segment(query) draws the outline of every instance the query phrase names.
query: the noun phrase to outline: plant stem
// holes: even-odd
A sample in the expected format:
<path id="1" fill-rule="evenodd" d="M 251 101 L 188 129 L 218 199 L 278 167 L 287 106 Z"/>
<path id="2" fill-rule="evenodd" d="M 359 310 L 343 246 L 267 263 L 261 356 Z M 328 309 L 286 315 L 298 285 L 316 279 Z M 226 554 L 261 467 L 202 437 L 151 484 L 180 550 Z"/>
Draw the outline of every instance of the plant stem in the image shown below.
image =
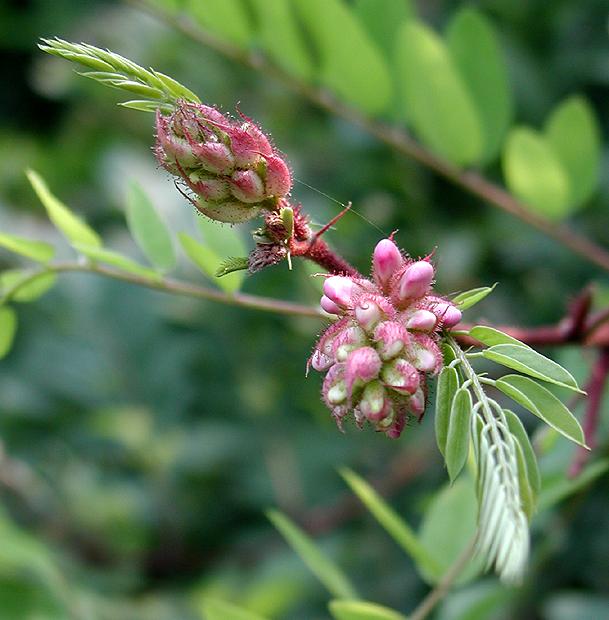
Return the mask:
<path id="1" fill-rule="evenodd" d="M 310 85 L 295 78 L 268 61 L 262 54 L 245 50 L 218 38 L 196 26 L 189 18 L 182 15 L 173 15 L 145 0 L 125 0 L 130 4 L 142 9 L 170 25 L 191 39 L 245 66 L 270 76 L 318 106 L 357 125 L 397 151 L 413 159 L 493 206 L 510 214 L 547 235 L 594 264 L 609 272 L 609 252 L 588 238 L 561 224 L 556 224 L 534 213 L 502 187 L 491 182 L 476 171 L 464 171 L 434 154 L 411 137 L 404 129 L 367 118 L 356 110 L 336 100 L 328 91 Z"/>
<path id="2" fill-rule="evenodd" d="M 475 549 L 475 537 L 467 546 L 449 568 L 440 581 L 429 593 L 413 611 L 409 616 L 409 620 L 423 620 L 432 612 L 435 607 L 446 595 L 450 590 L 454 583 L 473 556 Z"/>
<path id="3" fill-rule="evenodd" d="M 92 263 L 63 262 L 47 265 L 40 269 L 34 270 L 29 277 L 23 279 L 0 298 L 0 305 L 12 299 L 18 291 L 32 281 L 44 274 L 52 273 L 80 272 L 100 275 L 144 287 L 173 294 L 214 301 L 230 305 L 250 308 L 279 314 L 323 318 L 322 311 L 316 308 L 278 299 L 242 293 L 227 293 L 210 288 L 192 284 L 165 277 L 157 279 L 152 279 L 122 271 L 114 268 Z"/>

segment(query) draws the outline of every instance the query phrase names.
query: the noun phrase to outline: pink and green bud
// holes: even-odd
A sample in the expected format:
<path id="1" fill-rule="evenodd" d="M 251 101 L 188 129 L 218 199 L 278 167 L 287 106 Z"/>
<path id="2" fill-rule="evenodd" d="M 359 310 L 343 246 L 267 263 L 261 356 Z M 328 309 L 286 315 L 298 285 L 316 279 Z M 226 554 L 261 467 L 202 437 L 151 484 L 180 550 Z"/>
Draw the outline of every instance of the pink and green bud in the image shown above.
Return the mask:
<path id="1" fill-rule="evenodd" d="M 381 382 L 376 380 L 367 384 L 363 391 L 359 406 L 360 411 L 368 420 L 376 421 L 385 418 L 388 412 L 386 404 L 386 391 Z"/>
<path id="2" fill-rule="evenodd" d="M 409 350 L 412 363 L 419 371 L 432 374 L 437 374 L 442 367 L 443 362 L 442 355 L 438 346 L 431 337 L 419 333 L 415 338 Z"/>
<path id="3" fill-rule="evenodd" d="M 424 391 L 420 387 L 412 395 L 408 400 L 408 407 L 411 413 L 416 416 L 420 418 L 423 414 L 425 410 L 426 402 Z"/>
<path id="4" fill-rule="evenodd" d="M 377 377 L 381 368 L 382 363 L 376 351 L 371 347 L 361 347 L 351 352 L 348 356 L 345 365 L 345 379 L 348 395 L 351 396 L 354 387 L 365 384 Z"/>
<path id="5" fill-rule="evenodd" d="M 338 306 L 345 309 L 352 305 L 352 296 L 355 291 L 357 286 L 352 279 L 344 276 L 331 276 L 324 281 L 323 289 L 324 295 L 332 301 Z"/>
<path id="6" fill-rule="evenodd" d="M 227 175 L 231 173 L 235 166 L 235 158 L 229 149 L 224 143 L 210 141 L 200 144 L 194 144 L 191 146 L 192 152 L 196 159 L 196 163 L 208 172 L 221 175 Z"/>
<path id="7" fill-rule="evenodd" d="M 208 201 L 221 201 L 230 198 L 230 192 L 228 184 L 225 180 L 196 171 L 188 175 L 188 184 L 191 189 Z"/>
<path id="8" fill-rule="evenodd" d="M 263 182 L 259 175 L 253 170 L 240 170 L 233 173 L 230 181 L 231 191 L 235 198 L 247 204 L 253 204 L 261 202 L 265 198 L 264 186 Z"/>
<path id="9" fill-rule="evenodd" d="M 328 369 L 332 366 L 334 362 L 331 357 L 328 356 L 318 350 L 315 350 L 312 355 L 309 362 L 312 367 L 318 372 L 322 372 Z"/>
<path id="10" fill-rule="evenodd" d="M 279 156 L 271 156 L 266 159 L 266 172 L 265 181 L 266 195 L 274 197 L 282 197 L 288 194 L 291 190 L 292 182 L 290 171 L 286 163 Z"/>
<path id="11" fill-rule="evenodd" d="M 444 328 L 451 328 L 458 324 L 462 318 L 462 313 L 455 305 L 450 302 L 438 297 L 431 297 L 427 300 L 430 302 L 430 309 L 438 318 Z"/>
<path id="12" fill-rule="evenodd" d="M 243 223 L 257 216 L 260 211 L 260 207 L 255 205 L 248 205 L 237 201 L 215 202 L 208 202 L 201 197 L 196 203 L 196 207 L 201 213 L 214 220 L 226 223 L 233 224 Z"/>
<path id="13" fill-rule="evenodd" d="M 434 330 L 437 324 L 438 319 L 433 312 L 426 310 L 416 310 L 407 321 L 406 327 L 411 330 L 430 332 Z"/>
<path id="14" fill-rule="evenodd" d="M 429 291 L 434 275 L 434 270 L 432 265 L 426 261 L 418 261 L 411 264 L 404 272 L 400 278 L 398 296 L 401 302 L 411 299 L 415 299 L 423 297 Z"/>
<path id="15" fill-rule="evenodd" d="M 416 368 L 405 359 L 399 358 L 383 366 L 381 377 L 386 386 L 401 394 L 413 394 L 419 386 L 420 382 L 419 374 Z"/>
<path id="16" fill-rule="evenodd" d="M 403 430 L 405 426 L 406 420 L 405 413 L 401 412 L 395 415 L 393 421 L 391 425 L 385 432 L 387 436 L 392 439 L 396 439 L 400 437 Z"/>
<path id="17" fill-rule="evenodd" d="M 325 378 L 322 389 L 322 395 L 327 405 L 332 408 L 343 403 L 347 400 L 348 394 L 347 387 L 344 378 L 345 370 L 343 364 L 334 364 L 328 371 Z"/>
<path id="18" fill-rule="evenodd" d="M 341 315 L 343 311 L 337 304 L 327 297 L 324 294 L 321 298 L 320 303 L 321 308 L 326 312 L 330 314 Z"/>
<path id="19" fill-rule="evenodd" d="M 337 361 L 345 361 L 351 351 L 366 345 L 367 341 L 366 335 L 360 327 L 353 325 L 339 332 L 332 343 L 332 350 Z"/>
<path id="20" fill-rule="evenodd" d="M 376 343 L 377 350 L 382 360 L 388 360 L 392 359 L 398 355 L 410 341 L 410 337 L 407 330 L 402 324 L 395 321 L 386 321 L 378 324 L 374 331 L 373 338 Z"/>
<path id="21" fill-rule="evenodd" d="M 223 127 L 230 141 L 231 150 L 235 158 L 235 163 L 238 168 L 248 168 L 256 166 L 261 160 L 262 157 L 269 157 L 273 154 L 273 150 L 268 140 L 260 130 L 254 125 L 250 123 L 245 123 L 241 126 L 227 126 Z"/>
<path id="22" fill-rule="evenodd" d="M 376 281 L 384 290 L 388 285 L 393 275 L 399 270 L 403 263 L 403 258 L 397 246 L 389 239 L 383 239 L 376 245 L 373 256 L 373 274 Z"/>
<path id="23" fill-rule="evenodd" d="M 354 311 L 355 317 L 357 321 L 364 330 L 370 331 L 378 324 L 382 317 L 382 312 L 378 305 L 373 301 L 364 298 L 360 298 L 355 306 Z"/>

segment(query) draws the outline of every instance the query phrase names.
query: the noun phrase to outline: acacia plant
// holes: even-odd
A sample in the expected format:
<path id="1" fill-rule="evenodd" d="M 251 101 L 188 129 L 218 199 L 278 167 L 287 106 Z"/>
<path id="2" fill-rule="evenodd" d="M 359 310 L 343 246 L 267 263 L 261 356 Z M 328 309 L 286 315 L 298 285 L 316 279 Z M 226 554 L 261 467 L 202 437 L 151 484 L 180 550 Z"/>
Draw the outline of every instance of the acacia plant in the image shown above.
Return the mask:
<path id="1" fill-rule="evenodd" d="M 46 291 L 60 273 L 74 271 L 94 273 L 171 293 L 272 312 L 318 317 L 327 324 L 313 348 L 306 368 L 321 373 L 321 397 L 340 429 L 349 418 L 361 429 L 385 433 L 388 442 L 432 422 L 451 484 L 463 475 L 474 477 L 478 529 L 446 571 L 422 547 L 405 523 L 363 479 L 345 470 L 346 482 L 416 562 L 422 574 L 435 588 L 409 618 L 423 619 L 466 570 L 493 570 L 506 584 L 522 584 L 529 556 L 529 523 L 535 513 L 541 485 L 536 453 L 513 404 L 538 417 L 557 433 L 580 446 L 572 474 L 579 474 L 592 447 L 601 391 L 607 374 L 606 311 L 591 314 L 589 292 L 582 293 L 560 325 L 537 329 L 468 324 L 465 312 L 494 291 L 492 285 L 447 296 L 434 288 L 436 253 L 411 258 L 398 231 L 364 251 L 372 255 L 370 274 L 362 274 L 325 241 L 325 231 L 339 225 L 348 208 L 319 229 L 312 224 L 305 205 L 296 204 L 291 197 L 293 181 L 289 161 L 258 124 L 240 111 L 230 116 L 160 71 L 144 68 L 118 54 L 86 44 L 46 38 L 40 49 L 85 67 L 84 76 L 131 94 L 121 106 L 154 115 L 154 153 L 161 173 L 171 175 L 186 204 L 216 224 L 254 224 L 251 251 L 222 257 L 186 233 L 178 239 L 186 255 L 205 273 L 219 278 L 220 290 L 170 278 L 176 259 L 170 234 L 142 191 L 137 188 L 128 215 L 129 230 L 151 264 L 147 267 L 105 247 L 100 236 L 56 198 L 41 177 L 30 169 L 27 177 L 49 216 L 79 256 L 75 261 L 53 262 L 54 249 L 46 243 L 1 233 L 0 245 L 39 263 L 37 268 L 3 273 L 0 348 L 6 353 L 18 322 L 11 302 L 32 299 Z M 253 56 L 243 49 L 236 6 L 231 2 L 198 17 L 206 30 L 197 30 L 177 14 L 165 14 L 178 28 L 255 69 L 270 67 L 281 79 L 300 88 L 307 97 L 365 127 L 371 133 L 495 205 L 519 217 L 605 269 L 609 269 L 609 255 L 593 243 L 554 221 L 586 200 L 595 187 L 595 121 L 585 101 L 572 98 L 554 113 L 543 135 L 527 128 L 512 129 L 504 148 L 505 175 L 511 194 L 464 167 L 490 162 L 502 146 L 513 112 L 499 51 L 490 25 L 474 10 L 460 12 L 449 28 L 446 45 L 427 27 L 410 16 L 395 34 L 406 118 L 420 140 L 376 120 L 390 99 L 391 82 L 381 50 L 342 3 L 333 0 L 322 7 L 360 47 L 370 85 L 351 75 L 341 43 L 327 35 L 314 16 L 325 0 L 297 2 L 299 15 L 319 45 L 324 63 L 318 78 L 322 88 L 310 84 L 313 69 L 294 32 L 287 49 L 269 34 L 273 20 L 288 20 L 287 3 L 254 2 L 261 19 L 260 41 L 267 56 Z M 336 597 L 329 608 L 336 619 L 403 619 L 398 612 L 359 599 L 342 572 L 317 550 L 310 538 L 282 513 L 271 512 L 271 520 Z M 314 262 L 324 285 L 319 308 L 239 292 L 240 273 L 247 272 L 254 282 L 257 272 L 278 264 L 290 268 L 294 259 Z M 599 360 L 588 385 L 587 436 L 563 400 L 571 395 L 586 395 L 569 371 L 533 349 L 534 345 L 586 342 L 600 348 Z M 217 601 L 209 604 L 209 618 L 251 617 Z M 508 371 L 492 377 L 478 369 L 478 361 L 494 362 Z M 356 8 L 364 14 L 374 10 L 372 2 L 358 2 Z M 562 181 L 547 191 L 556 175 Z M 571 141 L 579 140 L 579 155 Z"/>

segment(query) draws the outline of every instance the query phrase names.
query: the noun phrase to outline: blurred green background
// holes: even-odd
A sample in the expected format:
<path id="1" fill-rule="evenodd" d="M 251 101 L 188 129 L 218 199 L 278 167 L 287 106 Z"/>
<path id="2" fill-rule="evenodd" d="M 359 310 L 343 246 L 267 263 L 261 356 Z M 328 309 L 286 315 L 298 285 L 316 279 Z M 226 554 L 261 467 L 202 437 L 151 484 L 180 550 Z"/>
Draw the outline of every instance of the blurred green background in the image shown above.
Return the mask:
<path id="1" fill-rule="evenodd" d="M 408 559 L 351 497 L 336 468 L 346 465 L 371 480 L 390 482 L 391 504 L 415 525 L 446 476 L 434 443 L 431 413 L 397 442 L 349 427 L 341 435 L 319 399 L 320 376 L 304 377 L 305 362 L 322 324 L 314 319 L 284 317 L 165 295 L 88 275 L 67 274 L 39 301 L 19 307 L 20 326 L 13 350 L 0 364 L 0 618 L 7 620 L 77 618 L 170 620 L 203 618 L 202 599 L 215 595 L 276 619 L 327 619 L 327 594 L 267 521 L 264 510 L 277 506 L 309 528 L 369 599 L 407 612 L 428 591 Z M 140 259 L 124 224 L 125 193 L 130 180 L 141 182 L 174 232 L 194 229 L 195 215 L 151 155 L 153 116 L 116 107 L 121 95 L 75 76 L 73 67 L 36 50 L 39 36 L 56 36 L 106 47 L 177 78 L 208 102 L 256 118 L 290 160 L 296 180 L 293 196 L 322 224 L 341 210 L 337 202 L 353 201 L 354 210 L 327 236 L 350 261 L 367 271 L 370 251 L 381 236 L 399 228 L 398 243 L 415 256 L 437 249 L 439 290 L 446 294 L 499 281 L 495 293 L 472 311 L 468 318 L 527 325 L 555 322 L 584 283 L 597 281 L 600 301 L 609 299 L 604 275 L 553 241 L 444 181 L 351 125 L 315 108 L 274 80 L 255 74 L 182 36 L 132 5 L 100 0 L 3 0 L 0 4 L 0 230 L 58 243 L 61 258 L 72 256 L 46 218 L 22 172 L 28 166 L 40 171 L 56 194 L 91 223 L 113 247 Z M 496 24 L 507 59 L 518 121 L 539 126 L 555 103 L 570 93 L 585 93 L 598 114 L 605 137 L 609 129 L 609 60 L 607 3 L 602 0 L 515 3 L 510 0 L 488 0 L 475 3 Z M 605 475 L 595 485 L 540 516 L 534 527 L 534 555 L 524 589 L 501 593 L 493 605 L 460 613 L 460 599 L 478 595 L 474 588 L 495 587 L 493 578 L 455 594 L 439 613 L 439 618 L 532 618 L 566 620 L 609 617 L 609 483 Z M 244 291 L 315 304 L 317 284 L 307 276 L 312 271 L 298 262 L 291 273 L 283 264 L 247 279 Z M 609 247 L 609 182 L 603 173 L 600 189 L 578 215 L 575 226 Z M 423 19 L 440 29 L 461 2 L 418 2 Z M 584 380 L 591 354 L 566 349 L 549 352 Z M 546 467 L 562 473 L 569 458 L 567 448 Z M 179 275 L 197 281 L 204 279 L 183 259 Z M 15 266 L 14 256 L 0 250 L 0 269 Z M 598 451 L 607 453 L 607 409 Z M 498 179 L 497 162 L 486 171 Z"/>

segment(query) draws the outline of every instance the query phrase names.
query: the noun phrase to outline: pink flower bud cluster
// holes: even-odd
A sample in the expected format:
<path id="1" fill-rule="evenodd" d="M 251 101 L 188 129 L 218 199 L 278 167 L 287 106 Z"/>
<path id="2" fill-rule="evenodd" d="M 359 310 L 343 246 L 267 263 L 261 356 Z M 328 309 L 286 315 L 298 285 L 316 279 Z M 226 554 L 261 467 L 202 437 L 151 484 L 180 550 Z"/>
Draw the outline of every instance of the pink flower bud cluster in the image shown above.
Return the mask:
<path id="1" fill-rule="evenodd" d="M 425 411 L 427 393 L 426 378 L 440 372 L 443 362 L 438 342 L 441 329 L 454 327 L 461 319 L 461 312 L 451 302 L 432 294 L 435 267 L 426 259 L 416 261 L 403 256 L 392 240 L 384 239 L 377 244 L 373 256 L 372 279 L 332 275 L 325 280 L 320 305 L 326 312 L 340 317 L 321 335 L 308 364 L 325 375 L 321 395 L 340 426 L 344 417 L 351 412 L 360 428 L 366 420 L 393 439 L 399 437 L 409 416 L 420 418 Z"/>
<path id="2" fill-rule="evenodd" d="M 238 121 L 230 120 L 216 109 L 202 104 L 178 102 L 176 111 L 168 117 L 157 112 L 155 154 L 161 166 L 180 179 L 195 194 L 191 199 L 197 209 L 212 219 L 223 222 L 240 223 L 255 217 L 262 209 L 275 210 L 291 189 L 292 181 L 288 166 L 257 125 L 245 117 Z"/>

